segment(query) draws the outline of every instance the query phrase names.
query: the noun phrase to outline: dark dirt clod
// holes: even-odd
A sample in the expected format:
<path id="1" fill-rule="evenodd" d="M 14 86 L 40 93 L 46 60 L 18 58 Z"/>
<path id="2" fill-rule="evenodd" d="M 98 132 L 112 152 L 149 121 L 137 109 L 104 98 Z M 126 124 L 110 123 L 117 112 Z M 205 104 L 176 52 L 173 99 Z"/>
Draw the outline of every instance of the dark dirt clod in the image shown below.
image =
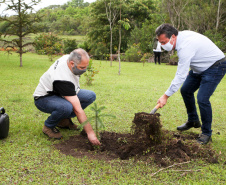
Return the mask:
<path id="1" fill-rule="evenodd" d="M 71 155 L 75 157 L 82 157 L 86 156 L 92 158 L 104 160 L 108 161 L 113 159 L 120 158 L 121 160 L 125 160 L 133 157 L 151 162 L 153 161 L 161 166 L 167 166 L 173 163 L 178 162 L 185 162 L 190 160 L 199 158 L 211 163 L 218 163 L 218 157 L 215 151 L 211 149 L 211 147 L 209 144 L 204 146 L 198 144 L 196 141 L 198 134 L 192 133 L 184 133 L 169 131 L 161 129 L 162 126 L 160 122 L 160 114 L 151 115 L 147 113 L 142 112 L 140 113 L 136 113 L 133 122 L 131 129 L 131 133 L 124 134 L 112 132 L 104 132 L 100 133 L 102 145 L 98 148 L 94 148 L 89 142 L 85 135 L 77 135 L 70 137 L 70 139 L 59 144 L 56 144 L 55 147 L 63 153 L 67 155 Z"/>
<path id="2" fill-rule="evenodd" d="M 133 122 L 133 126 L 132 124 L 131 130 L 134 136 L 135 137 L 146 141 L 150 143 L 147 144 L 157 144 L 161 143 L 162 139 L 162 135 L 161 128 L 162 126 L 160 122 L 160 114 L 158 113 L 154 114 L 144 113 L 146 112 L 142 112 L 140 113 L 136 113 Z"/>

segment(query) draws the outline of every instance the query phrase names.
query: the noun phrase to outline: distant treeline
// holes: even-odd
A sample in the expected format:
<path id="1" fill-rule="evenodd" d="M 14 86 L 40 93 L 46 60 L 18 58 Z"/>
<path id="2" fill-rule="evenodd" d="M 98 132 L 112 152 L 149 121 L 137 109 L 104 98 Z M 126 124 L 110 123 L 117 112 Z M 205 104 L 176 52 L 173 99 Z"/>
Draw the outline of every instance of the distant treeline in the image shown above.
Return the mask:
<path id="1" fill-rule="evenodd" d="M 63 5 L 52 5 L 42 9 L 35 13 L 37 15 L 43 18 L 34 25 L 39 28 L 41 32 L 51 32 L 63 35 L 87 35 L 86 40 L 83 44 L 85 48 L 93 55 L 100 59 L 109 58 L 110 48 L 111 32 L 112 30 L 112 47 L 113 53 L 117 53 L 119 44 L 119 31 L 121 28 L 121 52 L 125 53 L 125 57 L 131 53 L 142 56 L 146 53 L 152 53 L 152 43 L 155 36 L 155 30 L 161 23 L 170 23 L 179 30 L 191 30 L 196 31 L 207 36 L 221 49 L 226 53 L 226 2 L 221 0 L 135 0 L 98 0 L 92 4 L 86 3 L 82 0 L 73 0 Z M 7 22 L 0 22 L 0 32 L 4 33 L 7 29 Z M 126 29 L 126 25 L 130 25 Z"/>

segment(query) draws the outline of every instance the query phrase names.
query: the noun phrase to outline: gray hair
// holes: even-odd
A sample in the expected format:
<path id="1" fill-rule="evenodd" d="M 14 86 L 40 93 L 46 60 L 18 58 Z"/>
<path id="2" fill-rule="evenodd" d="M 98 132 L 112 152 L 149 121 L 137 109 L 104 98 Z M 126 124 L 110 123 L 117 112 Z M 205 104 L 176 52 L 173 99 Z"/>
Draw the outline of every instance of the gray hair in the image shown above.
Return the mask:
<path id="1" fill-rule="evenodd" d="M 178 30 L 171 25 L 166 23 L 161 25 L 156 29 L 156 30 L 155 32 L 157 36 L 160 36 L 161 34 L 165 34 L 167 38 L 171 39 L 169 38 L 174 34 L 176 37 L 178 34 Z"/>
<path id="2" fill-rule="evenodd" d="M 84 49 L 80 48 L 73 50 L 70 54 L 68 60 L 68 62 L 73 61 L 76 65 L 80 64 L 83 58 L 85 57 L 86 59 L 90 59 L 89 55 L 88 54 Z"/>

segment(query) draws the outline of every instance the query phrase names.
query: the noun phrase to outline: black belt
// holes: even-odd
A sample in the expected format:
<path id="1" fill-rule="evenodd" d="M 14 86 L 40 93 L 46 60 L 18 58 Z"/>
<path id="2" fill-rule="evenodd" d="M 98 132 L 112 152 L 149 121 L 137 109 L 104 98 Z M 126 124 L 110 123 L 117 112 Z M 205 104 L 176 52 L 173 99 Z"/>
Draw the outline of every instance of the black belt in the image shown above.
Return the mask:
<path id="1" fill-rule="evenodd" d="M 212 66 L 214 66 L 222 62 L 226 61 L 226 57 L 223 58 L 215 62 Z"/>
<path id="2" fill-rule="evenodd" d="M 40 96 L 36 96 L 35 95 L 34 100 L 37 100 L 41 98 L 54 95 L 55 94 L 46 94 L 48 95 Z"/>
<path id="3" fill-rule="evenodd" d="M 36 96 L 35 95 L 34 100 L 38 100 L 40 97 L 41 96 Z"/>

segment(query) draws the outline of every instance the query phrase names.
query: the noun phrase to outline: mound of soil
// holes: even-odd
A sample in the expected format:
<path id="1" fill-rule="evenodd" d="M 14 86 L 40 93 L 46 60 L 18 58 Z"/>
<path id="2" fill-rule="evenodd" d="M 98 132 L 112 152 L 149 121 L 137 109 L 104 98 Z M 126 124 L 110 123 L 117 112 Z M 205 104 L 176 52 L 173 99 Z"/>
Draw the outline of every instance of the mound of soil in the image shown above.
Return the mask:
<path id="1" fill-rule="evenodd" d="M 199 158 L 212 163 L 218 163 L 218 157 L 213 149 L 212 151 L 210 144 L 203 146 L 197 143 L 196 140 L 199 134 L 192 133 L 186 134 L 178 132 L 169 131 L 160 129 L 162 126 L 160 122 L 160 114 L 157 113 L 153 115 L 146 113 L 142 112 L 140 113 L 136 113 L 133 122 L 131 129 L 131 133 L 124 134 L 120 133 L 110 132 L 104 132 L 100 133 L 101 139 L 101 146 L 97 148 L 92 146 L 89 142 L 85 134 L 83 134 L 72 136 L 68 140 L 58 144 L 55 144 L 55 147 L 63 153 L 67 155 L 71 155 L 75 157 L 85 157 L 85 156 L 96 159 L 106 160 L 110 160 L 119 158 L 123 160 L 129 159 L 130 157 L 134 157 L 139 160 L 140 159 L 150 162 L 154 161 L 156 163 L 162 166 L 167 166 L 173 163 L 178 162 L 184 162 Z"/>

